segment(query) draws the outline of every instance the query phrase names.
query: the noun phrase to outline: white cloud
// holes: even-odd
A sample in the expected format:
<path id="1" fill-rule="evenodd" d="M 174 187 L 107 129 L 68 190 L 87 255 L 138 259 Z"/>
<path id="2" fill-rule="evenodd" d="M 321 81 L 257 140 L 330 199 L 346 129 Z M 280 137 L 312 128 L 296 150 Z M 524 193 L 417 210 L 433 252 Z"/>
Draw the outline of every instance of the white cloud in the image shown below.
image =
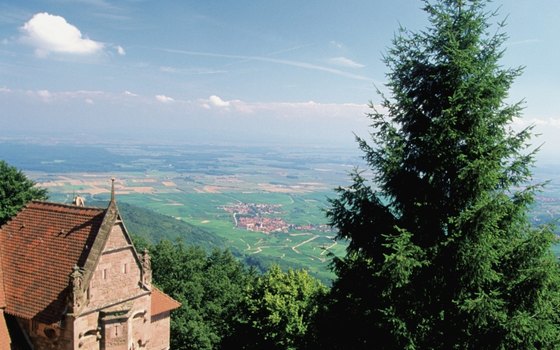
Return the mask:
<path id="1" fill-rule="evenodd" d="M 0 93 L 10 93 L 12 90 L 6 87 L 0 87 Z"/>
<path id="2" fill-rule="evenodd" d="M 47 90 L 40 90 L 36 92 L 39 97 L 44 101 L 47 102 L 51 100 L 52 96 L 52 94 Z"/>
<path id="3" fill-rule="evenodd" d="M 137 97 L 138 95 L 132 92 L 128 91 L 124 91 L 123 94 L 127 96 Z"/>
<path id="4" fill-rule="evenodd" d="M 550 117 L 548 118 L 514 118 L 513 123 L 513 127 L 520 129 L 529 126 L 533 125 L 537 127 L 541 126 L 543 127 L 560 128 L 560 118 L 554 118 Z"/>
<path id="5" fill-rule="evenodd" d="M 165 103 L 169 103 L 175 101 L 173 98 L 163 95 L 156 95 L 155 98 L 160 102 Z"/>
<path id="6" fill-rule="evenodd" d="M 334 57 L 336 58 L 331 58 L 329 61 L 330 63 L 336 65 L 349 68 L 361 68 L 365 67 L 364 65 L 356 62 L 348 58 L 344 57 Z"/>
<path id="7" fill-rule="evenodd" d="M 550 126 L 556 128 L 560 128 L 560 118 L 546 118 L 548 119 L 537 120 L 534 122 L 538 125 Z"/>
<path id="8" fill-rule="evenodd" d="M 104 43 L 97 42 L 83 36 L 79 29 L 73 25 L 67 22 L 65 18 L 47 13 L 37 13 L 27 22 L 21 28 L 23 35 L 22 40 L 36 48 L 36 54 L 41 57 L 46 57 L 50 52 L 58 53 L 87 55 L 99 52 L 103 49 Z"/>
<path id="9" fill-rule="evenodd" d="M 122 56 L 126 55 L 126 52 L 122 46 L 117 45 L 116 48 L 118 54 Z"/>
<path id="10" fill-rule="evenodd" d="M 219 107 L 229 107 L 230 105 L 230 103 L 231 102 L 222 100 L 221 98 L 215 95 L 213 95 L 209 97 L 209 103 L 214 106 Z"/>
<path id="11" fill-rule="evenodd" d="M 230 111 L 230 107 L 234 107 L 235 110 L 239 111 L 243 110 L 246 103 L 242 101 L 238 100 L 234 100 L 228 101 L 224 100 L 218 96 L 212 95 L 207 99 L 199 99 L 198 101 L 200 106 L 206 109 L 211 110 L 209 109 L 221 110 L 229 112 Z"/>
<path id="12" fill-rule="evenodd" d="M 19 90 L 9 90 L 17 95 L 23 93 L 28 96 L 42 101 L 48 103 L 62 102 L 65 103 L 68 101 L 77 99 L 85 101 L 85 103 L 91 104 L 94 100 L 94 98 L 104 98 L 106 99 L 111 98 L 109 95 L 101 91 L 84 90 L 66 91 L 55 91 L 55 92 L 44 89 L 42 90 L 29 90 L 25 91 Z"/>
<path id="13" fill-rule="evenodd" d="M 210 110 L 214 109 L 242 115 L 254 115 L 261 112 L 267 115 L 273 115 L 284 118 L 300 118 L 304 116 L 314 116 L 318 118 L 337 118 L 341 116 L 353 116 L 357 118 L 364 118 L 364 114 L 368 111 L 368 106 L 364 104 L 355 104 L 349 103 L 345 104 L 325 103 L 319 103 L 314 101 L 300 102 L 250 102 L 239 100 L 224 100 L 218 96 L 213 95 L 206 99 L 199 99 L 199 106 L 205 109 Z"/>

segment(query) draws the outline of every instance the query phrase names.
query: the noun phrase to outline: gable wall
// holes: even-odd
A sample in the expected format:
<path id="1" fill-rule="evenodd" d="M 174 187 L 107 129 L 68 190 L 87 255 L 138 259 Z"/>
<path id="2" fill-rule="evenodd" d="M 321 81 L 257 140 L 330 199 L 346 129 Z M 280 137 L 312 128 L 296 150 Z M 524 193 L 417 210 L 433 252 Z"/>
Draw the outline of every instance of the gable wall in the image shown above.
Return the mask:
<path id="1" fill-rule="evenodd" d="M 96 309 L 117 302 L 121 300 L 128 299 L 143 292 L 139 285 L 141 278 L 141 270 L 134 256 L 132 245 L 129 244 L 124 235 L 122 226 L 116 224 L 112 230 L 89 284 L 89 293 L 87 309 Z"/>
<path id="2" fill-rule="evenodd" d="M 150 311 L 151 297 L 146 290 L 139 285 L 141 278 L 141 268 L 134 255 L 134 249 L 126 237 L 122 225 L 117 223 L 112 229 L 100 257 L 96 268 L 90 279 L 87 304 L 81 311 L 81 316 L 75 320 L 75 332 L 74 345 L 81 350 L 96 350 L 100 349 L 115 350 L 126 350 L 133 347 L 140 350 L 139 344 L 149 344 L 151 332 Z M 114 308 L 122 309 L 124 314 L 117 317 L 106 317 L 103 312 Z"/>
<path id="3" fill-rule="evenodd" d="M 106 241 L 105 251 L 121 247 L 128 246 L 129 244 L 125 236 L 123 228 L 124 227 L 119 224 L 115 224 L 110 235 L 109 236 L 107 242 Z"/>

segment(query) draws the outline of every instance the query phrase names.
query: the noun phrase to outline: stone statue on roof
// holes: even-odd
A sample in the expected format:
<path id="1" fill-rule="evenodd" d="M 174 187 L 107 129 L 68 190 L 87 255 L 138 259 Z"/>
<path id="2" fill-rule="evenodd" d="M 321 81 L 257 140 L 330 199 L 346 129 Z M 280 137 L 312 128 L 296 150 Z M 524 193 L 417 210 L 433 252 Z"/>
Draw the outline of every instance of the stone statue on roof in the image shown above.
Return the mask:
<path id="1" fill-rule="evenodd" d="M 144 249 L 142 255 L 142 266 L 144 273 L 144 283 L 148 285 L 152 284 L 151 283 L 152 276 L 151 259 L 149 254 L 148 249 Z"/>

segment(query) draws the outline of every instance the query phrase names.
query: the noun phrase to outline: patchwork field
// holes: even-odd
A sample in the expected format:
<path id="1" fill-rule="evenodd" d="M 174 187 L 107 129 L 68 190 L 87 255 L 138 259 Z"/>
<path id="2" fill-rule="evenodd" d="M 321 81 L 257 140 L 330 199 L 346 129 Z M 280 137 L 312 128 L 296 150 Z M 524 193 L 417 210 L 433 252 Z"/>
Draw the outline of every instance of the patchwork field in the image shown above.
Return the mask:
<path id="1" fill-rule="evenodd" d="M 108 145 L 101 147 L 75 147 L 71 157 L 65 157 L 55 146 L 33 146 L 40 149 L 41 158 L 33 161 L 39 153 L 31 152 L 19 152 L 19 159 L 7 161 L 21 168 L 42 187 L 49 189 L 51 200 L 69 203 L 77 195 L 84 197 L 87 203 L 108 200 L 111 178 L 115 178 L 115 190 L 118 201 L 149 209 L 202 228 L 226 240 L 229 246 L 247 255 L 272 258 L 289 266 L 304 267 L 325 280 L 332 276 L 328 268 L 331 254 L 340 255 L 344 253 L 345 243 L 334 241 L 335 232 L 328 227 L 325 211 L 329 204 L 327 198 L 334 196 L 334 187 L 348 183 L 348 172 L 362 161 L 355 153 L 348 152 L 316 150 L 308 151 L 295 150 L 211 148 L 170 147 L 128 146 Z M 278 209 L 273 213 L 257 212 L 243 215 L 245 221 L 255 221 L 255 225 L 244 226 L 238 225 L 235 212 L 227 211 L 226 207 L 241 204 L 254 206 L 273 205 Z M 75 155 L 84 151 L 98 167 L 94 171 L 83 161 L 84 167 L 82 171 Z M 284 230 L 265 226 L 282 223 Z M 68 152 L 68 144 L 63 151 Z"/>
<path id="2" fill-rule="evenodd" d="M 329 208 L 328 197 L 335 197 L 334 188 L 348 184 L 350 171 L 357 166 L 366 169 L 358 151 L 311 149 L 287 149 L 183 145 L 179 146 L 119 145 L 53 145 L 0 143 L 3 159 L 24 171 L 41 186 L 49 190 L 52 200 L 70 203 L 76 194 L 86 198 L 86 203 L 107 200 L 109 196 L 111 178 L 115 178 L 115 187 L 118 201 L 149 209 L 201 228 L 224 239 L 229 247 L 250 256 L 263 257 L 270 261 L 280 262 L 285 266 L 304 267 L 325 280 L 333 276 L 327 267 L 332 255 L 344 254 L 345 243 L 333 240 L 336 233 L 326 227 L 325 209 Z M 558 220 L 560 210 L 560 176 L 556 165 L 547 165 L 535 169 L 535 182 L 550 181 L 538 196 L 530 218 L 537 224 Z M 273 205 L 275 210 L 232 210 L 227 208 L 265 208 Z M 176 237 L 172 232 L 162 232 L 162 236 Z M 554 249 L 559 255 L 560 248 Z"/>

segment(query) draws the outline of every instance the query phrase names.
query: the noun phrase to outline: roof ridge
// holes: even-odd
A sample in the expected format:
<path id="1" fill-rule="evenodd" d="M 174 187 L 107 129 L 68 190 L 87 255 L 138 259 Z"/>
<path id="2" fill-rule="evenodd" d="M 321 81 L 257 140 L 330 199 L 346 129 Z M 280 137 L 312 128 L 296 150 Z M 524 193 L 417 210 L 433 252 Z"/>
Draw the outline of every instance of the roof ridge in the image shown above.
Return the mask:
<path id="1" fill-rule="evenodd" d="M 98 214 L 103 213 L 106 209 L 99 207 L 80 207 L 73 205 L 61 203 L 46 201 L 35 200 L 31 200 L 24 205 L 16 214 L 11 217 L 2 225 L 0 225 L 0 228 L 5 227 L 13 221 L 26 209 L 39 209 L 38 207 L 33 208 L 32 205 L 34 204 L 42 206 L 40 209 L 47 210 L 49 210 L 49 207 L 57 207 L 63 209 L 69 209 L 89 211 L 98 211 Z M 73 213 L 79 215 L 81 213 Z M 50 211 L 55 211 L 51 209 Z"/>
<path id="2" fill-rule="evenodd" d="M 115 201 L 111 201 L 108 206 L 103 212 L 103 218 L 94 240 L 82 267 L 84 268 L 85 272 L 83 278 L 84 285 L 88 285 L 101 256 L 106 243 L 114 225 L 117 219 L 120 215 Z"/>
<path id="3" fill-rule="evenodd" d="M 40 204 L 50 206 L 55 206 L 67 208 L 71 209 L 92 210 L 99 210 L 103 211 L 107 208 L 88 206 L 78 206 L 71 204 L 61 203 L 57 202 L 45 201 L 36 200 L 32 200 L 25 205 L 25 207 L 29 207 L 30 204 Z"/>

